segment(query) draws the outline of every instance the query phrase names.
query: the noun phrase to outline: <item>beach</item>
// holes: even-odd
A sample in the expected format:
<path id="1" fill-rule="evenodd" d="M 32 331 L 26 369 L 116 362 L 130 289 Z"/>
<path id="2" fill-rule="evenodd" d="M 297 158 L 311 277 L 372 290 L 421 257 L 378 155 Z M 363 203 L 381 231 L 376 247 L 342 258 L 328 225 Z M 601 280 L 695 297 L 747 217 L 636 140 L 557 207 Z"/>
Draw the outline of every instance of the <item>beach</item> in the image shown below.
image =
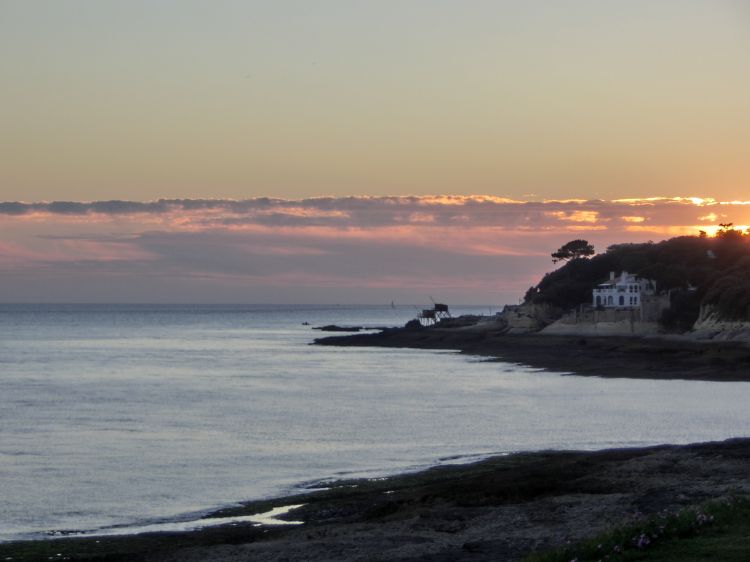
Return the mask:
<path id="1" fill-rule="evenodd" d="M 208 517 L 229 517 L 266 512 L 273 508 L 303 504 L 281 518 L 304 523 L 298 525 L 262 526 L 246 523 L 184 533 L 159 533 L 128 537 L 69 539 L 0 545 L 0 557 L 15 560 L 44 560 L 48 559 L 163 562 L 212 560 L 219 562 L 252 561 L 353 560 L 522 560 L 529 552 L 574 542 L 608 528 L 667 511 L 671 512 L 710 500 L 750 493 L 750 475 L 746 469 L 750 456 L 750 439 L 735 439 L 717 443 L 581 452 L 544 451 L 495 457 L 469 465 L 437 467 L 423 472 L 385 478 L 332 482 L 326 490 L 258 502 L 217 512 Z"/>

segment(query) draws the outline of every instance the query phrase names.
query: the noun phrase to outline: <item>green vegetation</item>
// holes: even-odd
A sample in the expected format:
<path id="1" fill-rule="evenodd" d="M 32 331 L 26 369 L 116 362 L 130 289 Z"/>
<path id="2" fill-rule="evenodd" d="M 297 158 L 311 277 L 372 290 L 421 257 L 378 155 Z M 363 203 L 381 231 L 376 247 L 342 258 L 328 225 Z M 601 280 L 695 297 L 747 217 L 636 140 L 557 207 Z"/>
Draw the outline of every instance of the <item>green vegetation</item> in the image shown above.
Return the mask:
<path id="1" fill-rule="evenodd" d="M 677 237 L 657 243 L 629 243 L 612 245 L 603 253 L 587 259 L 578 254 L 558 269 L 545 275 L 538 285 L 530 288 L 525 295 L 525 302 L 550 305 L 564 311 L 591 302 L 591 288 L 607 279 L 610 271 L 626 271 L 656 281 L 657 291 L 670 291 L 672 307 L 662 318 L 662 322 L 669 330 L 682 331 L 690 328 L 697 319 L 701 305 L 712 305 L 722 320 L 750 320 L 750 234 L 734 229 L 731 223 L 723 224 L 714 238 L 705 235 Z M 588 244 L 584 239 L 569 242 L 581 248 L 581 243 Z M 553 257 L 567 247 L 566 243 Z"/>
<path id="2" fill-rule="evenodd" d="M 532 553 L 525 562 L 579 562 L 600 561 L 619 562 L 623 561 L 666 562 L 708 561 L 721 560 L 725 562 L 746 561 L 750 550 L 750 501 L 746 498 L 734 498 L 729 500 L 712 502 L 698 508 L 686 509 L 676 514 L 655 516 L 645 520 L 617 528 L 578 544 L 541 553 Z"/>

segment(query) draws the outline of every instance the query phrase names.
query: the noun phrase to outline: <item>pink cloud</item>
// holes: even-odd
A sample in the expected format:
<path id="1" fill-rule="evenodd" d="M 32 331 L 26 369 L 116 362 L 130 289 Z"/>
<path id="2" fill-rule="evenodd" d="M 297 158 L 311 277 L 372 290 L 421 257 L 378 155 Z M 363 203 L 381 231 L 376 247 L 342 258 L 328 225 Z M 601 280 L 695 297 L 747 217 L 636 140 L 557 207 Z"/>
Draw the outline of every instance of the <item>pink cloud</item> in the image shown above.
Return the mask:
<path id="1" fill-rule="evenodd" d="M 34 261 L 42 261 L 49 258 L 51 254 L 32 250 L 19 244 L 0 241 L 0 264 L 4 265 L 17 264 L 22 264 Z"/>
<path id="2" fill-rule="evenodd" d="M 444 291 L 466 300 L 488 301 L 502 297 L 513 300 L 552 266 L 549 253 L 571 238 L 587 238 L 600 251 L 613 243 L 642 241 L 711 230 L 713 220 L 750 225 L 750 206 L 743 202 L 719 202 L 706 198 L 657 198 L 618 200 L 517 201 L 493 196 L 323 197 L 293 201 L 266 198 L 243 200 L 180 200 L 37 203 L 0 203 L 0 218 L 4 232 L 0 250 L 0 264 L 15 275 L 1 290 L 0 299 L 15 299 L 34 283 L 58 276 L 77 278 L 106 294 L 103 279 L 121 278 L 140 290 L 144 301 L 171 294 L 163 286 L 191 286 L 189 294 L 210 294 L 211 287 L 235 287 L 237 292 L 272 287 L 329 289 L 332 301 L 338 297 L 335 288 L 345 288 L 369 302 L 368 291 Z"/>

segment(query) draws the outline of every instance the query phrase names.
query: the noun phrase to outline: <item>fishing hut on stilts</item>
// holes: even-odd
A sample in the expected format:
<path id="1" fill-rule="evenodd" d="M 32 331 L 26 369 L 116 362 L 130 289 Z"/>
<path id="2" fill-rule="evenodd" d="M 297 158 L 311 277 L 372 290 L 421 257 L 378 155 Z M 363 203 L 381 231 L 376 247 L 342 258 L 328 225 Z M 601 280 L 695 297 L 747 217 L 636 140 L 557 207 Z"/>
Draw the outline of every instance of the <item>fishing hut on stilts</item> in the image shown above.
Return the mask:
<path id="1" fill-rule="evenodd" d="M 434 325 L 447 318 L 452 318 L 447 304 L 437 303 L 433 302 L 433 308 L 429 309 L 424 309 L 418 314 L 417 318 L 422 326 L 427 326 Z"/>

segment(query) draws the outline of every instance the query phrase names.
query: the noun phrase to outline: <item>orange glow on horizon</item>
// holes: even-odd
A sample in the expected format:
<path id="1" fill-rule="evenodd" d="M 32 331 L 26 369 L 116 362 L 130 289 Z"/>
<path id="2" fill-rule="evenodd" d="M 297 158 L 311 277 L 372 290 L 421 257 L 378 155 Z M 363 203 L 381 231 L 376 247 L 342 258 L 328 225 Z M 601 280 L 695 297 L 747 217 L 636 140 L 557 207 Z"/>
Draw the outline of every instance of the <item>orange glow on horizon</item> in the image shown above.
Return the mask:
<path id="1" fill-rule="evenodd" d="M 701 231 L 706 232 L 707 236 L 712 237 L 716 237 L 717 233 L 722 230 L 722 227 L 715 225 L 678 225 L 670 226 L 656 225 L 650 226 L 630 225 L 625 228 L 626 231 L 633 232 L 653 233 L 670 237 L 681 236 L 698 236 Z M 740 232 L 747 231 L 750 225 L 736 225 L 731 229 Z"/>
<path id="2" fill-rule="evenodd" d="M 565 221 L 584 223 L 596 223 L 599 219 L 599 213 L 595 211 L 573 211 L 569 212 L 561 211 L 553 211 L 545 213 L 548 216 L 554 217 L 560 220 Z"/>

